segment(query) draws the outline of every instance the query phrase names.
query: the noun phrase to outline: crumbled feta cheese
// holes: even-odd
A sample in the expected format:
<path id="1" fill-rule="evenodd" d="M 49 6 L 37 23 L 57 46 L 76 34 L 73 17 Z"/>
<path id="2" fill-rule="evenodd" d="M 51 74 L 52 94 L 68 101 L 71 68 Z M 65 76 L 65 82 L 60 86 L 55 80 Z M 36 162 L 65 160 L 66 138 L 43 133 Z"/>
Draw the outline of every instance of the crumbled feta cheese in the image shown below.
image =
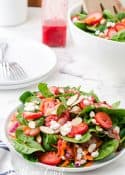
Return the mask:
<path id="1" fill-rule="evenodd" d="M 77 117 L 75 118 L 71 121 L 71 124 L 74 126 L 76 126 L 82 123 L 82 118 L 81 117 Z"/>
<path id="2" fill-rule="evenodd" d="M 97 151 L 95 151 L 91 153 L 91 155 L 94 159 L 95 158 L 99 156 L 99 152 Z"/>
<path id="3" fill-rule="evenodd" d="M 64 160 L 67 159 L 63 156 L 61 157 L 63 161 Z"/>
<path id="4" fill-rule="evenodd" d="M 95 117 L 95 112 L 93 111 L 91 111 L 89 115 L 91 118 Z"/>
<path id="5" fill-rule="evenodd" d="M 116 126 L 116 128 L 115 126 L 113 130 L 117 133 L 119 134 L 120 132 L 120 127 Z"/>
<path id="6" fill-rule="evenodd" d="M 115 25 L 115 23 L 111 22 L 107 22 L 106 26 L 109 27 L 114 27 Z"/>
<path id="7" fill-rule="evenodd" d="M 101 34 L 100 33 L 100 31 L 98 30 L 94 33 L 97 35 Z"/>
<path id="8" fill-rule="evenodd" d="M 73 23 L 74 23 L 78 21 L 78 19 L 79 18 L 75 17 L 72 19 Z"/>
<path id="9" fill-rule="evenodd" d="M 77 150 L 77 154 L 76 158 L 77 160 L 81 160 L 83 156 L 83 152 L 82 148 L 79 147 Z"/>
<path id="10" fill-rule="evenodd" d="M 90 101 L 86 99 L 84 100 L 84 104 L 88 106 L 89 104 L 90 106 Z"/>
<path id="11" fill-rule="evenodd" d="M 81 139 L 82 135 L 78 134 L 76 136 L 75 134 L 75 139 L 79 141 Z"/>
<path id="12" fill-rule="evenodd" d="M 29 102 L 25 103 L 24 107 L 24 111 L 29 112 L 34 112 L 34 111 L 39 109 L 39 106 L 32 102 Z"/>
<path id="13" fill-rule="evenodd" d="M 84 159 L 83 159 L 80 161 L 81 165 L 85 164 L 87 161 Z"/>
<path id="14" fill-rule="evenodd" d="M 72 127 L 71 122 L 68 122 L 61 127 L 60 128 L 60 132 L 62 136 L 65 136 L 71 132 Z"/>
<path id="15" fill-rule="evenodd" d="M 100 24 L 104 24 L 106 21 L 107 20 L 103 19 L 100 21 Z"/>
<path id="16" fill-rule="evenodd" d="M 96 124 L 96 120 L 94 118 L 91 120 L 93 124 Z"/>
<path id="17" fill-rule="evenodd" d="M 35 121 L 30 121 L 28 125 L 29 127 L 29 128 L 33 129 L 37 126 L 36 125 Z"/>
<path id="18" fill-rule="evenodd" d="M 93 143 L 89 145 L 88 149 L 89 153 L 91 153 L 96 149 L 96 145 L 97 144 Z"/>
<path id="19" fill-rule="evenodd" d="M 60 128 L 60 124 L 57 122 L 53 120 L 50 122 L 50 128 L 54 130 L 56 130 Z"/>
<path id="20" fill-rule="evenodd" d="M 42 139 L 40 135 L 36 137 L 36 141 L 40 144 L 42 141 Z"/>

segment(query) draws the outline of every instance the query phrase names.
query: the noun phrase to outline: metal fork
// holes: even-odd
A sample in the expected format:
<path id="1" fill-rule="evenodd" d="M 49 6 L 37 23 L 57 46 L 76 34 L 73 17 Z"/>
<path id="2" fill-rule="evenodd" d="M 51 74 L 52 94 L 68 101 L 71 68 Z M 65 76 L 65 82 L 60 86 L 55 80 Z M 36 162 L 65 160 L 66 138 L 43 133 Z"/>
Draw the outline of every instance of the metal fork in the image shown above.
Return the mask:
<path id="1" fill-rule="evenodd" d="M 8 44 L 4 42 L 5 43 L 0 43 L 1 54 L 2 56 L 1 55 L 0 68 L 0 77 L 4 80 L 9 80 L 13 81 L 25 79 L 27 76 L 27 75 L 23 68 L 16 62 L 9 62 L 7 61 L 5 56 L 8 48 Z"/>

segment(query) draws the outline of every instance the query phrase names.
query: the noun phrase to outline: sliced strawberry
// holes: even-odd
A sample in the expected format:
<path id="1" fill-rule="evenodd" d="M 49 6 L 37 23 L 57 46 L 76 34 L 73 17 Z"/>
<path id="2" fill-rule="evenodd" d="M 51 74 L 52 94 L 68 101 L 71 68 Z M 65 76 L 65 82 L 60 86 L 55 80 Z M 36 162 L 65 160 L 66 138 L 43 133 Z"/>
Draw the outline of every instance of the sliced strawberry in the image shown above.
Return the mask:
<path id="1" fill-rule="evenodd" d="M 121 23 L 117 23 L 115 26 L 116 31 L 118 32 L 125 29 L 125 24 Z"/>
<path id="2" fill-rule="evenodd" d="M 35 112 L 37 113 L 33 112 L 23 112 L 23 117 L 27 120 L 32 120 L 37 119 L 42 117 L 43 113 L 41 112 Z"/>
<path id="3" fill-rule="evenodd" d="M 45 124 L 48 128 L 50 126 L 51 122 L 51 121 L 55 120 L 53 121 L 57 121 L 58 119 L 57 115 L 48 115 L 50 116 L 46 117 L 45 122 Z"/>
<path id="4" fill-rule="evenodd" d="M 115 28 L 116 27 L 112 27 L 108 29 L 107 36 L 110 40 L 117 32 Z"/>
<path id="5" fill-rule="evenodd" d="M 70 120 L 70 113 L 67 111 L 63 113 L 59 118 L 58 123 L 61 123 L 59 124 L 63 125 L 68 121 Z"/>
<path id="6" fill-rule="evenodd" d="M 55 94 L 53 95 L 58 95 L 59 93 L 59 88 L 55 86 L 53 86 L 49 88 L 51 93 Z"/>
<path id="7" fill-rule="evenodd" d="M 61 161 L 61 156 L 60 158 L 56 152 L 45 152 L 47 153 L 43 153 L 39 158 L 39 162 L 42 163 L 54 166 L 58 165 Z"/>
<path id="8" fill-rule="evenodd" d="M 84 23 L 89 24 L 87 25 L 92 25 L 100 23 L 101 20 L 103 16 L 102 13 L 96 12 L 95 13 L 89 14 L 85 20 L 84 19 Z"/>
<path id="9" fill-rule="evenodd" d="M 96 112 L 95 119 L 97 123 L 99 123 L 100 126 L 106 129 L 108 129 L 112 128 L 112 121 L 109 115 L 104 112 L 98 112 L 97 114 Z"/>
<path id="10" fill-rule="evenodd" d="M 87 132 L 88 130 L 88 125 L 86 123 L 82 123 L 76 126 L 72 126 L 71 132 L 67 135 L 70 137 L 73 137 L 78 134 L 82 134 L 81 135 Z"/>

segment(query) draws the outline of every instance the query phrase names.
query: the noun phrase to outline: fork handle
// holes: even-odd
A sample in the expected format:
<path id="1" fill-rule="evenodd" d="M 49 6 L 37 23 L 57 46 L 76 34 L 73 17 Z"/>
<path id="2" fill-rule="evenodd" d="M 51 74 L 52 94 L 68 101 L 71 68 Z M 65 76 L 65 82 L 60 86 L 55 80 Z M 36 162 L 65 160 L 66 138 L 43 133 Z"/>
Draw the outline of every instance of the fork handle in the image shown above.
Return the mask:
<path id="1" fill-rule="evenodd" d="M 1 61 L 4 62 L 5 62 L 5 58 L 6 52 L 8 48 L 8 44 L 4 42 L 2 43 L 0 43 L 1 52 L 2 54 Z"/>

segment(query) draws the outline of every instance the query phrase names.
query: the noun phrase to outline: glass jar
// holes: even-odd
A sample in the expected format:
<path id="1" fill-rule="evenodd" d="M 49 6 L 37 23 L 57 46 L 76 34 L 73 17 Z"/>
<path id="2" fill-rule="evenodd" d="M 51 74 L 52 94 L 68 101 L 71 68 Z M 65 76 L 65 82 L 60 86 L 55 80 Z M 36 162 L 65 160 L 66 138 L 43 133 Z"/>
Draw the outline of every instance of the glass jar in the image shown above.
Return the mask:
<path id="1" fill-rule="evenodd" d="M 42 39 L 43 43 L 49 45 L 47 46 L 56 47 L 64 47 L 66 45 L 66 41 L 67 25 L 67 7 L 68 5 L 67 0 L 43 0 L 42 13 Z"/>

